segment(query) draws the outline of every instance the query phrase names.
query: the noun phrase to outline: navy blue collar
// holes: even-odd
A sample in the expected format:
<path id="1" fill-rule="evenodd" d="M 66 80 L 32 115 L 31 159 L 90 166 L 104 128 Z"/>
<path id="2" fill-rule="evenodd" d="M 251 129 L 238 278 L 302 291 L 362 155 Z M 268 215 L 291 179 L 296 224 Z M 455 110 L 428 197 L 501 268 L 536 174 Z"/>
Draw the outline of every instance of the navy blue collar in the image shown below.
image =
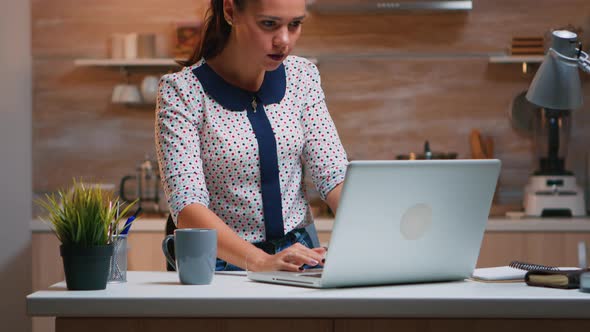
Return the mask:
<path id="1" fill-rule="evenodd" d="M 251 103 L 254 96 L 258 102 L 264 105 L 279 103 L 284 97 L 286 90 L 286 75 L 283 63 L 275 71 L 267 71 L 262 84 L 258 92 L 254 93 L 237 87 L 227 82 L 220 76 L 204 61 L 200 66 L 192 70 L 207 93 L 220 104 L 224 107 L 233 111 L 244 111 Z"/>

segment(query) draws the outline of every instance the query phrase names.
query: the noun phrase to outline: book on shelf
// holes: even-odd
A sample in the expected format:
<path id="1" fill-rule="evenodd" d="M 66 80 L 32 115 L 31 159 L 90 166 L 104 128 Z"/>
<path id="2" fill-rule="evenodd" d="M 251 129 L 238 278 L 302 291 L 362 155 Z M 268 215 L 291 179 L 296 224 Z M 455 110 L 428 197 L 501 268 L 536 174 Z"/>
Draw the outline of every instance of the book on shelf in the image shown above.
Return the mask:
<path id="1" fill-rule="evenodd" d="M 510 53 L 513 55 L 542 55 L 545 53 L 544 40 L 542 36 L 538 37 L 528 37 L 513 37 L 512 42 L 510 46 Z"/>
<path id="2" fill-rule="evenodd" d="M 544 47 L 513 47 L 510 51 L 511 55 L 544 55 L 545 51 Z"/>
<path id="3" fill-rule="evenodd" d="M 471 279 L 484 282 L 524 282 L 528 272 L 535 271 L 541 271 L 549 273 L 554 272 L 558 272 L 579 271 L 579 268 L 571 267 L 558 267 L 526 263 L 518 261 L 514 261 L 506 266 L 492 267 L 475 269 L 472 275 Z"/>

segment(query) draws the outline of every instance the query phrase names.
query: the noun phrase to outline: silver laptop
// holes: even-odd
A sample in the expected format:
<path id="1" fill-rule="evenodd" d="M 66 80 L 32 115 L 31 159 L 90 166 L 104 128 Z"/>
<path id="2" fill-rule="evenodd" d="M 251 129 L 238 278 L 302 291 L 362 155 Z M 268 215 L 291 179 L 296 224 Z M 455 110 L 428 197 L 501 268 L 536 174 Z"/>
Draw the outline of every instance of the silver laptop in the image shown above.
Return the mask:
<path id="1" fill-rule="evenodd" d="M 461 280 L 469 277 L 475 268 L 501 165 L 500 160 L 421 160 L 417 161 L 353 161 L 349 164 L 323 270 L 298 272 L 248 272 L 248 278 L 256 281 L 322 288 Z"/>

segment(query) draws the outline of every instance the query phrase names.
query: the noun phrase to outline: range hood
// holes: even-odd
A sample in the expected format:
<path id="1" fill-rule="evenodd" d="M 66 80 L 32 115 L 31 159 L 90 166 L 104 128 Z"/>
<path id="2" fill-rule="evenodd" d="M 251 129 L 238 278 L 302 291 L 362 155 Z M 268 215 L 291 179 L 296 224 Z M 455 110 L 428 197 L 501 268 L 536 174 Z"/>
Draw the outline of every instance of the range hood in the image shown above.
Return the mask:
<path id="1" fill-rule="evenodd" d="M 400 0 L 396 1 L 370 0 L 308 0 L 308 7 L 310 11 L 321 13 L 343 13 L 366 12 L 378 12 L 401 11 L 405 10 L 418 11 L 422 10 L 429 11 L 466 11 L 472 9 L 472 0 L 432 0 L 428 1 L 422 0 Z"/>

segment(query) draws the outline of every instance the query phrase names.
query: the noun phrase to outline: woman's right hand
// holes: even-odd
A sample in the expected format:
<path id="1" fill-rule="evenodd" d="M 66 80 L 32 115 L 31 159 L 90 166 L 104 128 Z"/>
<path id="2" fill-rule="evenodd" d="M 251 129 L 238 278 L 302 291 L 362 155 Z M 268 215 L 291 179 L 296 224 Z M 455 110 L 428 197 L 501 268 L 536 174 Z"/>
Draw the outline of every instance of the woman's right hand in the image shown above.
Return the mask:
<path id="1" fill-rule="evenodd" d="M 298 272 L 296 271 L 303 271 L 303 265 L 315 266 L 323 266 L 325 254 L 327 250 L 323 247 L 311 249 L 299 243 L 295 243 L 295 244 L 274 255 L 268 255 L 263 259 L 258 261 L 251 269 L 253 271 L 273 271 L 277 270 Z"/>

